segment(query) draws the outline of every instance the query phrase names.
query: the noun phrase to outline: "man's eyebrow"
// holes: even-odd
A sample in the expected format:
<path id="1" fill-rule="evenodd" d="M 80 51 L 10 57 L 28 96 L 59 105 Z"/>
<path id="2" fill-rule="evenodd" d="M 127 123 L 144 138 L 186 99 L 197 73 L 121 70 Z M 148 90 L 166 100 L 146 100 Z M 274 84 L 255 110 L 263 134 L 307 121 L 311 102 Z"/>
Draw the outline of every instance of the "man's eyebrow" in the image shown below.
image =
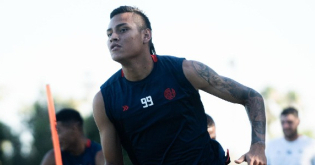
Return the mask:
<path id="1" fill-rule="evenodd" d="M 113 28 L 117 28 L 116 29 L 122 26 L 127 25 L 127 23 L 122 23 L 117 25 Z M 112 31 L 112 28 L 108 28 L 110 29 L 107 29 L 107 32 Z"/>

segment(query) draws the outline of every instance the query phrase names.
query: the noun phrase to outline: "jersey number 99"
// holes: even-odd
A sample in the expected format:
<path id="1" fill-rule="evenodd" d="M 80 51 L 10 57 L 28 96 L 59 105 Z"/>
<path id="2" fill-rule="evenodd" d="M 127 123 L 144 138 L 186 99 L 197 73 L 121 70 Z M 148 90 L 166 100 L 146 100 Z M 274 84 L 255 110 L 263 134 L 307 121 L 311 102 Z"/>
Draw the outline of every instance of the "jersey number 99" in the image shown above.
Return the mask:
<path id="1" fill-rule="evenodd" d="M 143 108 L 146 108 L 150 106 L 154 105 L 153 101 L 151 96 L 148 96 L 144 98 L 141 98 L 141 103 L 143 104 Z"/>

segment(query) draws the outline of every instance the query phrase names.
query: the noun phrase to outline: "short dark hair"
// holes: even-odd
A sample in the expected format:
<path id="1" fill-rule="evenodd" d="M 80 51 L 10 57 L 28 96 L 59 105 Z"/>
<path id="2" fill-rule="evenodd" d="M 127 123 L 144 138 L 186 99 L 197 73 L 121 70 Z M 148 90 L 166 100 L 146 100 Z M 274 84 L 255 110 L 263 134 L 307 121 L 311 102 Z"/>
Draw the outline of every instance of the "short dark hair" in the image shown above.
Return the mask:
<path id="1" fill-rule="evenodd" d="M 143 11 L 136 7 L 126 6 L 121 6 L 113 10 L 110 14 L 110 19 L 111 19 L 116 15 L 124 13 L 129 12 L 137 14 L 143 19 L 145 25 L 146 26 L 141 28 L 147 28 L 151 30 L 152 32 L 151 24 L 148 17 L 145 15 Z M 154 46 L 152 42 L 152 36 L 151 39 L 149 43 L 149 47 L 151 55 L 152 54 L 156 54 L 156 52 Z"/>
<path id="2" fill-rule="evenodd" d="M 74 109 L 70 108 L 64 108 L 60 110 L 59 110 L 57 114 L 56 113 L 56 118 L 57 122 L 70 123 L 77 122 L 82 129 L 83 127 L 83 119 L 78 111 Z"/>
<path id="3" fill-rule="evenodd" d="M 291 114 L 295 116 L 296 117 L 298 117 L 298 112 L 296 108 L 292 107 L 288 107 L 286 108 L 281 112 L 281 116 L 284 115 L 285 116 Z"/>
<path id="4" fill-rule="evenodd" d="M 215 123 L 213 119 L 210 115 L 206 114 L 207 118 L 207 126 L 210 127 L 215 125 Z"/>

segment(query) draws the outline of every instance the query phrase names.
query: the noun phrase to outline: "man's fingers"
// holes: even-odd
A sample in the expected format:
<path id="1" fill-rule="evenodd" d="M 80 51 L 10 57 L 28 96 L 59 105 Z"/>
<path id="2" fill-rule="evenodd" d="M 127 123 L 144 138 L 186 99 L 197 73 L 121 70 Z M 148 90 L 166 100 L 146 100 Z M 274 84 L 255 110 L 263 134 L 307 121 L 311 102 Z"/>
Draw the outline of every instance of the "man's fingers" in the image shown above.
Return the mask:
<path id="1" fill-rule="evenodd" d="M 239 164 L 245 161 L 246 161 L 245 158 L 245 154 L 243 155 L 237 160 L 235 160 L 235 163 Z"/>

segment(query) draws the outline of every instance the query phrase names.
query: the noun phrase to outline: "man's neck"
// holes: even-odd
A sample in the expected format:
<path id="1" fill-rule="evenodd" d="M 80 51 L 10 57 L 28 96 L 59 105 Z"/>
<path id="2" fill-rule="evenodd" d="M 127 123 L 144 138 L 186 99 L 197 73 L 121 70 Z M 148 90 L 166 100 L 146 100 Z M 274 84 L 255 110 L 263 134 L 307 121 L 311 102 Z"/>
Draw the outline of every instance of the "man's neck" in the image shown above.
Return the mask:
<path id="1" fill-rule="evenodd" d="M 78 139 L 77 145 L 74 145 L 69 151 L 72 155 L 76 155 L 76 156 L 80 155 L 85 151 L 87 140 L 85 137 L 80 137 L 82 138 Z"/>
<path id="2" fill-rule="evenodd" d="M 146 55 L 146 56 L 133 59 L 127 64 L 129 65 L 122 65 L 122 68 L 125 78 L 130 81 L 138 81 L 142 80 L 148 76 L 151 72 L 153 70 L 154 64 L 154 63 L 150 55 Z"/>

